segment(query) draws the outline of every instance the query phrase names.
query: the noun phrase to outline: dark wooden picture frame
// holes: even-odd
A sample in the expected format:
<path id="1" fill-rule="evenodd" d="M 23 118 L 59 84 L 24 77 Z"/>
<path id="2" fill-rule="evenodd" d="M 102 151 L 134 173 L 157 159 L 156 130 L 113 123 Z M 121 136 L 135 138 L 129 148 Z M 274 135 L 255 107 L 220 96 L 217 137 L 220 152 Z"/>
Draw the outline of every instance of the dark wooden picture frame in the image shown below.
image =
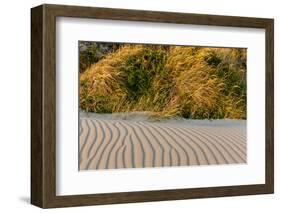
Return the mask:
<path id="1" fill-rule="evenodd" d="M 53 5 L 42 5 L 31 9 L 31 204 L 44 208 L 75 206 L 107 204 L 140 202 L 183 199 L 260 194 L 274 193 L 274 19 L 206 15 L 162 12 L 100 8 L 73 6 Z M 266 161 L 265 166 L 265 184 L 228 186 L 184 189 L 113 193 L 79 195 L 59 196 L 56 195 L 56 65 L 56 17 L 68 17 L 102 19 L 169 23 L 237 27 L 258 28 L 265 29 L 266 39 L 265 43 L 266 47 L 265 59 L 266 63 L 266 117 L 265 121 L 266 125 L 265 150 Z"/>

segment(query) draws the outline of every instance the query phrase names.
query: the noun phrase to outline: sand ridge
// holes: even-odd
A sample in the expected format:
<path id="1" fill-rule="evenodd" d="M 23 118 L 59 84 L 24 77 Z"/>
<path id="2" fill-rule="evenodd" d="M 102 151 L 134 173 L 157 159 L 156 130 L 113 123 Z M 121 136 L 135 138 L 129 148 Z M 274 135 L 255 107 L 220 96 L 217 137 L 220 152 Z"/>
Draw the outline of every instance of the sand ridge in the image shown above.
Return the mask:
<path id="1" fill-rule="evenodd" d="M 242 122 L 242 126 L 235 123 L 231 126 L 231 121 L 222 121 L 214 122 L 209 124 L 208 121 L 191 123 L 171 123 L 151 122 L 140 120 L 104 119 L 101 117 L 80 117 L 79 148 L 79 170 L 85 170 L 108 169 L 133 168 L 159 167 L 200 165 L 233 164 L 238 163 L 246 163 L 247 158 L 246 147 L 246 121 Z"/>

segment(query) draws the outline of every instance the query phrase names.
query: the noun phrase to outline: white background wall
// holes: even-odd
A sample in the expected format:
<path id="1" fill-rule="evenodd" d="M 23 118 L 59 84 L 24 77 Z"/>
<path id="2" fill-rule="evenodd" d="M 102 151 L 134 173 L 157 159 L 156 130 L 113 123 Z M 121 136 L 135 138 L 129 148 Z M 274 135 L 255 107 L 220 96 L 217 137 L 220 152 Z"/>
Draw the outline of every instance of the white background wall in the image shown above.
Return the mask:
<path id="1" fill-rule="evenodd" d="M 43 210 L 29 205 L 30 179 L 30 59 L 30 8 L 43 3 L 49 3 L 124 8 L 167 11 L 197 13 L 260 17 L 269 17 L 275 19 L 275 142 L 275 195 L 244 196 L 238 197 L 218 198 L 160 202 L 102 206 L 53 209 L 49 212 L 62 212 L 66 211 L 73 212 L 124 212 L 148 211 L 167 212 L 229 212 L 274 212 L 278 212 L 281 197 L 280 170 L 281 153 L 280 149 L 281 135 L 281 115 L 280 111 L 281 99 L 280 93 L 281 89 L 280 63 L 277 59 L 281 57 L 280 41 L 281 17 L 279 1 L 275 0 L 257 1 L 235 0 L 231 1 L 227 0 L 141 0 L 137 1 L 129 0 L 99 0 L 85 1 L 65 0 L 44 2 L 37 0 L 29 0 L 21 1 L 9 0 L 0 2 L 0 23 L 1 28 L 0 37 L 0 70 L 1 74 L 0 81 L 0 93 L 1 97 L 0 112 L 0 135 L 1 139 L 0 158 L 1 171 L 0 180 L 0 212 L 10 212 L 18 210 L 22 212 L 38 212 Z"/>

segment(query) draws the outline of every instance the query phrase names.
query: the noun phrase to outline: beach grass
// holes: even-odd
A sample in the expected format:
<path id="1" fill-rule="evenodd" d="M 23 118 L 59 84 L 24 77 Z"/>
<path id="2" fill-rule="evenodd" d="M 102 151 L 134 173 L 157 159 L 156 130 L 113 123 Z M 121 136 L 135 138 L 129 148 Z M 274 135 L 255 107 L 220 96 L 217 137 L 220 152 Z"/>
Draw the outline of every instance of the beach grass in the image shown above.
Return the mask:
<path id="1" fill-rule="evenodd" d="M 93 63 L 88 63 L 80 73 L 80 109 L 87 112 L 102 113 L 135 112 L 149 112 L 152 118 L 159 118 L 182 117 L 190 119 L 246 119 L 246 49 L 240 48 L 214 48 L 177 46 L 122 44 L 114 51 L 108 52 L 97 59 L 95 58 Z"/>

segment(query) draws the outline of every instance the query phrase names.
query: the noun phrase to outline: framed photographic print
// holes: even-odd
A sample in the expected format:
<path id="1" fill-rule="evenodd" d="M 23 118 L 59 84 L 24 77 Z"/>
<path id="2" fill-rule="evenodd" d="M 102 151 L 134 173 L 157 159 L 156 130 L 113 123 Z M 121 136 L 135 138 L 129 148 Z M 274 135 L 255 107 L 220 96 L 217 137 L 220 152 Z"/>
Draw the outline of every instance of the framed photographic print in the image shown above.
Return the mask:
<path id="1" fill-rule="evenodd" d="M 43 208 L 169 200 L 273 193 L 274 187 L 274 19 L 225 16 L 86 7 L 58 5 L 42 5 L 31 9 L 31 171 L 31 203 Z"/>

